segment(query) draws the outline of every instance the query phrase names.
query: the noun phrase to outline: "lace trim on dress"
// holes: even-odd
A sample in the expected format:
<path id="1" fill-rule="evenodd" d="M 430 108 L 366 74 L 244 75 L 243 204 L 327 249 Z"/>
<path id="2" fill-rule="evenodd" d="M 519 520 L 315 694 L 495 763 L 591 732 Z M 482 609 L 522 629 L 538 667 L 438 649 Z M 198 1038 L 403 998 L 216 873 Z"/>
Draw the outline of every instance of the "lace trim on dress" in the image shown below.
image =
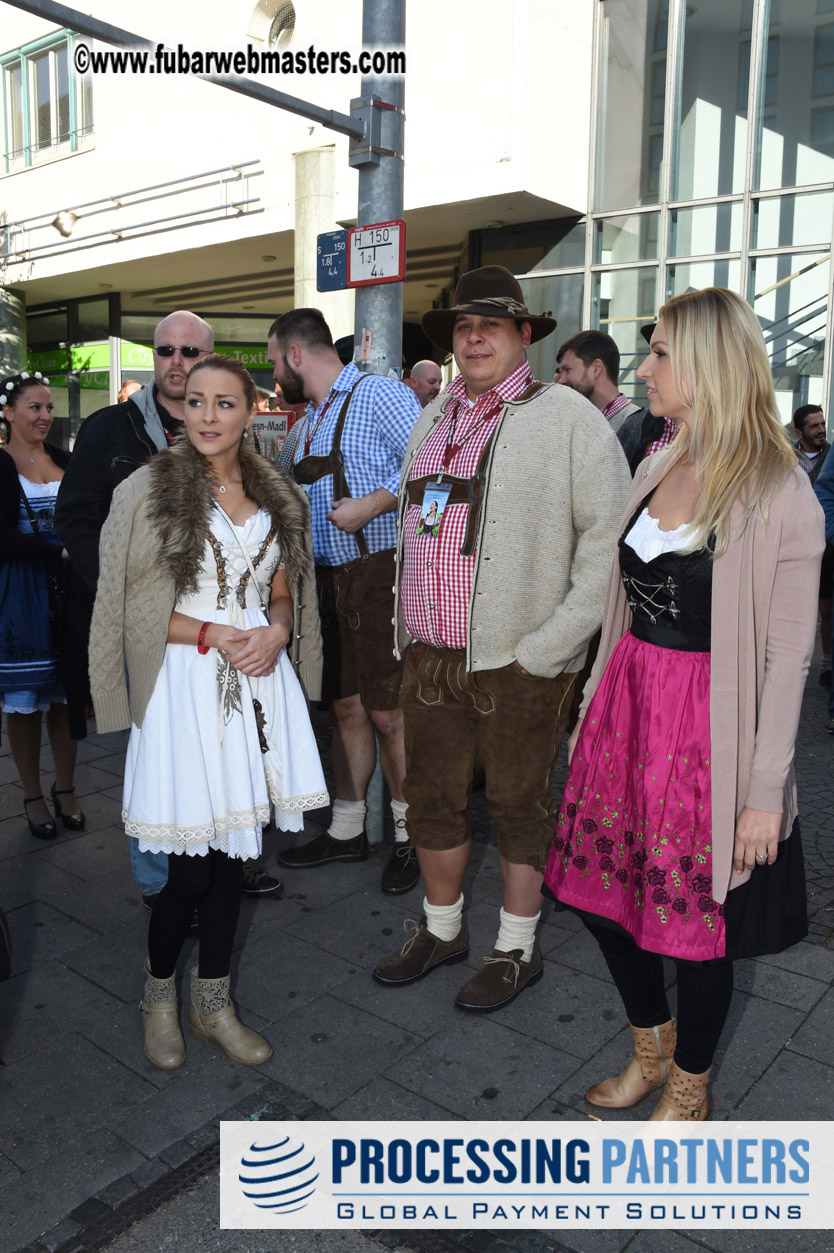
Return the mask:
<path id="1" fill-rule="evenodd" d="M 213 842 L 222 837 L 227 837 L 231 831 L 246 830 L 264 826 L 270 820 L 270 805 L 258 805 L 253 809 L 229 813 L 222 819 L 217 819 L 212 822 L 190 827 L 183 827 L 172 824 L 158 824 L 142 823 L 131 820 L 126 809 L 122 809 L 122 818 L 127 835 L 143 840 L 170 840 L 187 845 L 198 843 Z"/>
<path id="2" fill-rule="evenodd" d="M 273 799 L 276 810 L 287 812 L 299 812 L 326 807 L 331 802 L 327 790 L 313 794 L 293 797 Z M 267 782 L 271 787 L 272 781 L 267 770 Z"/>

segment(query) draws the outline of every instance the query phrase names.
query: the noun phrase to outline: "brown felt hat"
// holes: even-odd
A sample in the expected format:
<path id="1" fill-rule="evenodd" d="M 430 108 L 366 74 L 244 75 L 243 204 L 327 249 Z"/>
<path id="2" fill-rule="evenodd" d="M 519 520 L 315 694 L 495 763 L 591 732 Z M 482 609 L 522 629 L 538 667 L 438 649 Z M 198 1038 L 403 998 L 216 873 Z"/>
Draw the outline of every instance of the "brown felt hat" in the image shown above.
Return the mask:
<path id="1" fill-rule="evenodd" d="M 555 319 L 546 314 L 534 315 L 526 307 L 521 287 L 514 275 L 503 266 L 493 265 L 469 271 L 460 278 L 455 293 L 453 307 L 446 309 L 433 309 L 422 316 L 422 330 L 439 347 L 451 353 L 453 346 L 453 326 L 458 315 L 463 314 L 509 319 L 530 322 L 532 330 L 531 342 L 537 342 L 552 332 L 557 324 Z"/>

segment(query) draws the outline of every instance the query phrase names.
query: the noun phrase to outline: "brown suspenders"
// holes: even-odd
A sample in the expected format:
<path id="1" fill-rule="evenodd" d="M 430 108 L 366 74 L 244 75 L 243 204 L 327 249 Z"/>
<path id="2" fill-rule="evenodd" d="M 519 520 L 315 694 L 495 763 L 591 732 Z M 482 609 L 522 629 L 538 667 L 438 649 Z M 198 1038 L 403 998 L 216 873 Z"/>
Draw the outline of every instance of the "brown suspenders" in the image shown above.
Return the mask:
<path id="1" fill-rule="evenodd" d="M 462 556 L 471 556 L 475 550 L 480 514 L 486 487 L 486 471 L 498 427 L 488 439 L 479 458 L 474 475 L 468 479 L 442 472 L 410 480 L 407 485 L 408 505 L 422 505 L 426 488 L 429 482 L 435 482 L 440 478 L 453 485 L 446 504 L 465 504 L 469 507 L 464 540 L 458 554 Z M 515 401 L 507 402 L 511 404 L 529 400 L 537 395 L 544 385 L 536 383 L 530 385 Z"/>
<path id="2" fill-rule="evenodd" d="M 338 415 L 331 448 L 329 454 L 305 457 L 292 467 L 292 472 L 296 482 L 305 486 L 310 485 L 331 473 L 333 477 L 333 499 L 352 498 L 344 470 L 344 460 L 341 450 L 341 440 L 351 399 L 355 390 L 367 376 L 363 375 L 354 384 L 346 396 Z M 361 559 L 366 560 L 370 556 L 369 549 L 361 528 L 355 535 Z"/>

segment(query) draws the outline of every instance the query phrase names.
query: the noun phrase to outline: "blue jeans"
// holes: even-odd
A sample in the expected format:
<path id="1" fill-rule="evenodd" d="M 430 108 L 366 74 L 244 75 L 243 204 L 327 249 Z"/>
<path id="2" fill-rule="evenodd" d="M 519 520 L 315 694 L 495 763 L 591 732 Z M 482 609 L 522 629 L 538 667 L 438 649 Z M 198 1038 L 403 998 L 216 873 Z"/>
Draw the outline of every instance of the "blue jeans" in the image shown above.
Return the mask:
<path id="1" fill-rule="evenodd" d="M 138 841 L 132 837 L 127 837 L 128 841 L 131 869 L 143 895 L 156 895 L 166 885 L 168 876 L 168 858 L 166 853 L 140 851 Z"/>

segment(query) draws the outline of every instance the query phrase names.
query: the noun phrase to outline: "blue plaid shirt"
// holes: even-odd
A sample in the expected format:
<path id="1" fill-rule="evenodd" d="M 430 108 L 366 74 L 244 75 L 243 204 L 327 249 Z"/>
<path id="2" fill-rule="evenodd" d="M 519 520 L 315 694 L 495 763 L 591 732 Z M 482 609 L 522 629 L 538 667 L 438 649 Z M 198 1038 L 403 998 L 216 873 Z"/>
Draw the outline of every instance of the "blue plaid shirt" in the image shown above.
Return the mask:
<path id="1" fill-rule="evenodd" d="M 360 498 L 382 487 L 397 497 L 402 463 L 409 436 L 421 409 L 414 392 L 397 380 L 377 375 L 363 375 L 351 362 L 344 367 L 321 405 L 316 408 L 308 404 L 306 421 L 295 449 L 294 464 L 304 458 L 305 433 L 313 429 L 330 396 L 334 398 L 313 437 L 309 455 L 327 455 L 331 450 L 336 425 L 344 398 L 359 378 L 364 379 L 353 394 L 341 441 L 346 477 L 352 498 Z M 326 519 L 333 497 L 333 476 L 328 475 L 305 488 L 310 499 L 314 556 L 317 564 L 328 566 L 343 565 L 360 557 L 356 536 L 341 531 Z M 371 553 L 395 547 L 397 514 L 395 504 L 390 512 L 374 517 L 362 530 Z"/>

